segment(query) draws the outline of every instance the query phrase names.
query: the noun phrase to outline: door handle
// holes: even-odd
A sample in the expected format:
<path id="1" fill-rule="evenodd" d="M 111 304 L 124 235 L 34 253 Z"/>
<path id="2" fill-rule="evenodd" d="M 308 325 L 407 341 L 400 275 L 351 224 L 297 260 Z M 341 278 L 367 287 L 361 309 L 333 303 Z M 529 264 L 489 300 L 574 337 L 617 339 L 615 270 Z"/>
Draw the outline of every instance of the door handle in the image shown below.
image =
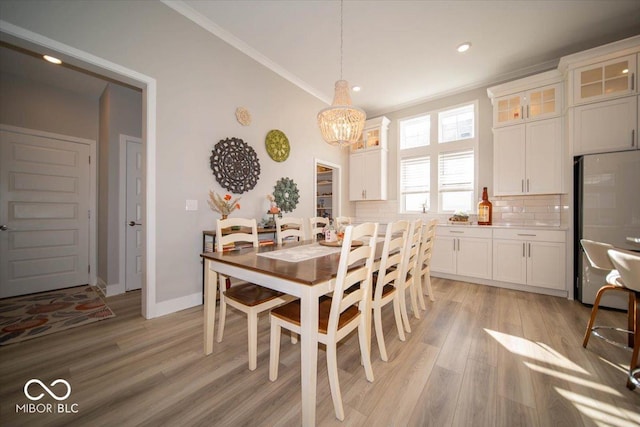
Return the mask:
<path id="1" fill-rule="evenodd" d="M 0 231 L 6 231 L 10 228 L 7 225 L 3 224 L 1 225 L 0 226 Z"/>
<path id="2" fill-rule="evenodd" d="M 131 221 L 127 224 L 132 227 L 138 225 L 143 225 L 140 223 L 136 223 L 135 221 Z"/>

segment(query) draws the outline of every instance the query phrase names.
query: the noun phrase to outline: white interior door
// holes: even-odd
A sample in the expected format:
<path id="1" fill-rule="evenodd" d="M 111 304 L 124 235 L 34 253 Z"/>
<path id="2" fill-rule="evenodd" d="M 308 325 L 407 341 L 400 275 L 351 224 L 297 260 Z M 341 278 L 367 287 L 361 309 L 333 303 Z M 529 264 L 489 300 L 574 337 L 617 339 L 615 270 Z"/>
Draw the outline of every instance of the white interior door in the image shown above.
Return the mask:
<path id="1" fill-rule="evenodd" d="M 0 297 L 7 297 L 51 290 L 89 283 L 89 268 L 90 162 L 90 149 L 89 145 L 42 134 L 28 134 L 0 128 L 0 233 Z"/>
<path id="2" fill-rule="evenodd" d="M 125 289 L 128 291 L 141 288 L 143 264 L 143 237 L 142 232 L 143 198 L 142 145 L 139 140 L 127 139 L 126 154 L 126 216 L 127 220 L 126 235 L 126 274 Z"/>

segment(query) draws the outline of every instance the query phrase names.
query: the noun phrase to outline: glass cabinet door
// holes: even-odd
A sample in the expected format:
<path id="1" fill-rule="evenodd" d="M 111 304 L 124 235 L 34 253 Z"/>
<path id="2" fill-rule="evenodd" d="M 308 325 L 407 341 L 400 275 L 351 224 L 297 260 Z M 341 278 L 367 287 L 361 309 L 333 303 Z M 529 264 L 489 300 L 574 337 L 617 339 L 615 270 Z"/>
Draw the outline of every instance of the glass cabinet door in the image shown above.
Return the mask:
<path id="1" fill-rule="evenodd" d="M 527 107 L 526 118 L 531 120 L 550 117 L 560 115 L 561 109 L 561 84 L 557 84 L 535 89 L 527 92 Z"/>
<path id="2" fill-rule="evenodd" d="M 367 148 L 376 147 L 380 146 L 380 129 L 378 128 L 374 128 L 376 129 L 372 129 L 364 131 L 363 133 L 366 133 L 366 144 Z"/>
<path id="3" fill-rule="evenodd" d="M 585 67 L 575 70 L 574 102 L 578 103 L 584 102 L 633 93 L 635 89 L 633 82 L 635 75 L 635 67 L 636 59 L 634 54 L 630 56 L 624 57 Z"/>
<path id="4" fill-rule="evenodd" d="M 522 119 L 522 104 L 523 94 L 515 94 L 499 98 L 497 98 L 494 108 L 495 115 L 494 118 L 494 125 L 499 126 L 521 121 Z"/>

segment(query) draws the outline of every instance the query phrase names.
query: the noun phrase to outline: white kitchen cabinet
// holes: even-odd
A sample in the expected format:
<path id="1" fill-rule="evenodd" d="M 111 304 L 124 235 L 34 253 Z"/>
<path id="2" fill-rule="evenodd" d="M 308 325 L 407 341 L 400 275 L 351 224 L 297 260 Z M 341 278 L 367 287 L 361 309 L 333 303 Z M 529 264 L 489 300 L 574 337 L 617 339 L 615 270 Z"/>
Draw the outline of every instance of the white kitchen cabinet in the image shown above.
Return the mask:
<path id="1" fill-rule="evenodd" d="M 494 129 L 494 195 L 557 194 L 563 192 L 562 160 L 563 156 L 562 119 L 558 117 Z"/>
<path id="2" fill-rule="evenodd" d="M 453 227 L 443 226 L 437 228 L 431 263 L 431 271 L 445 273 L 469 277 L 490 279 L 492 275 L 492 243 L 491 236 L 492 230 L 472 227 Z"/>
<path id="3" fill-rule="evenodd" d="M 609 99 L 617 97 L 636 94 L 637 92 L 635 81 L 636 73 L 637 55 L 633 54 L 615 58 L 587 65 L 573 70 L 573 104 L 575 105 Z"/>
<path id="4" fill-rule="evenodd" d="M 498 281 L 538 287 L 559 290 L 565 290 L 566 235 L 565 231 L 521 229 L 495 229 L 493 240 L 493 279 Z"/>
<path id="5" fill-rule="evenodd" d="M 494 107 L 493 112 L 493 122 L 495 127 L 507 126 L 524 122 L 560 116 L 561 114 L 561 101 L 562 87 L 560 83 L 535 88 L 495 98 L 493 102 Z"/>
<path id="6" fill-rule="evenodd" d="M 576 106 L 570 113 L 573 117 L 573 151 L 574 155 L 638 149 L 638 96 L 628 96 L 622 98 Z"/>
<path id="7" fill-rule="evenodd" d="M 352 146 L 349 162 L 349 201 L 373 200 L 387 200 L 387 136 L 390 120 L 383 116 L 378 118 L 367 120 L 364 126 L 363 135 L 357 143 Z"/>
<path id="8" fill-rule="evenodd" d="M 387 200 L 387 151 L 382 149 L 368 150 L 358 153 L 351 153 L 349 161 L 349 197 L 350 201 L 374 200 Z"/>

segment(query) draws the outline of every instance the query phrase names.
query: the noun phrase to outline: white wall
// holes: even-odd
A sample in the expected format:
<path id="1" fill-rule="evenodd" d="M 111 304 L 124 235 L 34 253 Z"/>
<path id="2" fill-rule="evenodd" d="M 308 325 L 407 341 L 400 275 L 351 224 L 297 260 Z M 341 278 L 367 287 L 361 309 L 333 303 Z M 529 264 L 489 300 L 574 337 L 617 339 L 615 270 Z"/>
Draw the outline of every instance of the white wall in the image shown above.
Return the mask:
<path id="1" fill-rule="evenodd" d="M 309 216 L 314 215 L 313 178 L 313 157 L 339 164 L 346 170 L 347 154 L 323 142 L 316 125 L 316 114 L 325 104 L 283 79 L 159 2 L 52 1 L 42 2 L 4 1 L 0 2 L 0 15 L 5 21 L 108 60 L 156 79 L 157 85 L 157 208 L 157 239 L 156 300 L 162 302 L 201 292 L 201 230 L 212 228 L 216 217 L 208 208 L 206 202 L 208 189 L 225 192 L 215 181 L 209 167 L 210 150 L 221 138 L 238 137 L 249 143 L 257 152 L 262 169 L 256 189 L 242 195 L 241 210 L 233 215 L 261 217 L 267 206 L 265 196 L 280 177 L 288 176 L 297 183 L 301 193 L 300 206 L 292 215 Z M 289 137 L 292 153 L 287 161 L 278 164 L 269 158 L 264 147 L 264 138 L 270 129 L 280 129 Z M 247 108 L 253 116 L 252 126 L 244 127 L 235 121 L 234 111 L 239 105 Z M 199 210 L 195 212 L 184 211 L 187 198 L 199 200 Z M 349 206 L 347 194 L 343 192 L 343 210 Z"/>
<path id="2" fill-rule="evenodd" d="M 12 74 L 0 73 L 0 123 L 21 127 L 94 140 L 98 138 L 98 99 L 82 96 L 73 92 L 41 84 Z"/>

